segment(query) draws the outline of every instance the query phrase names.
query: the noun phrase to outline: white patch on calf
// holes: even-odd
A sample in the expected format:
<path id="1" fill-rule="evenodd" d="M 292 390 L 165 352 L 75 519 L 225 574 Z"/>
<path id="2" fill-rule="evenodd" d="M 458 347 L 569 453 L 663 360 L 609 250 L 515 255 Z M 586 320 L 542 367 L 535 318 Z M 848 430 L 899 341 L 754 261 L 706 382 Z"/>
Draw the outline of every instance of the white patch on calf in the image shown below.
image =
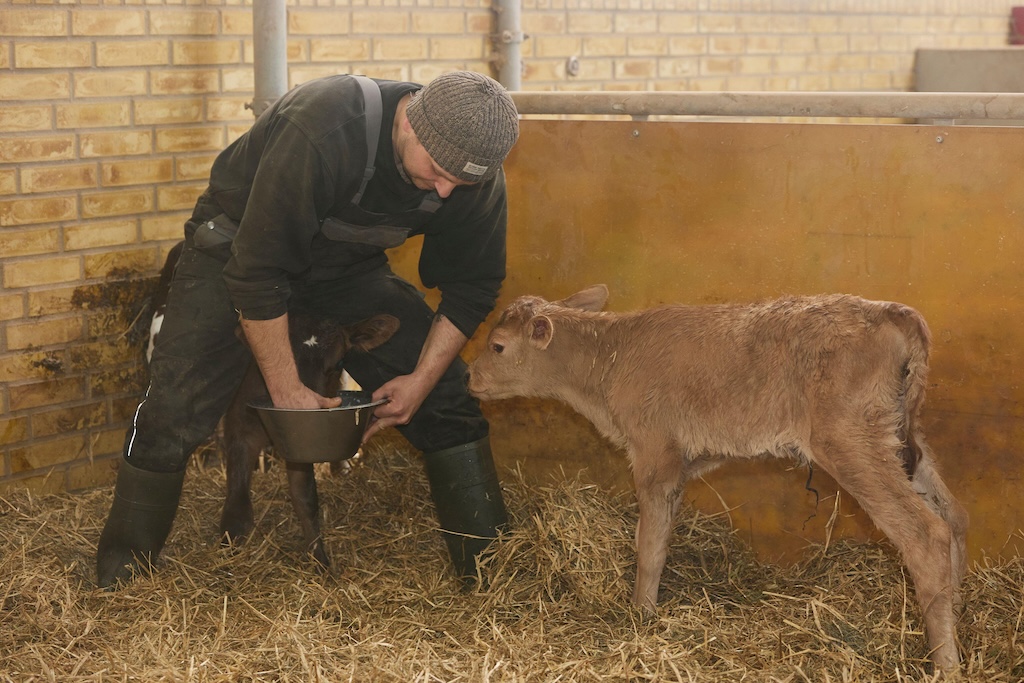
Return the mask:
<path id="1" fill-rule="evenodd" d="M 303 342 L 304 346 L 305 345 L 312 348 L 318 346 L 319 343 L 317 337 L 313 335 Z"/>
<path id="2" fill-rule="evenodd" d="M 154 314 L 151 323 L 146 353 L 146 358 L 147 364 L 151 362 L 156 339 L 161 329 L 164 316 L 164 310 L 161 306 Z"/>

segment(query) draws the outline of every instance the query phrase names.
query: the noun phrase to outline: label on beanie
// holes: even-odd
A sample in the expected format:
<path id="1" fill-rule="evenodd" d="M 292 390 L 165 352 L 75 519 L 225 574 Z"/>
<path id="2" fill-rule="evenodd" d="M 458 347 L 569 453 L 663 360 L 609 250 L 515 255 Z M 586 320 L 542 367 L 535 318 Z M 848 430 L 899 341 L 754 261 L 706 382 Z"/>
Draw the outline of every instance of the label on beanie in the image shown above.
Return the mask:
<path id="1" fill-rule="evenodd" d="M 484 166 L 476 164 L 472 162 L 467 162 L 464 167 L 463 170 L 464 173 L 468 173 L 474 175 L 482 175 L 488 170 L 488 166 Z"/>

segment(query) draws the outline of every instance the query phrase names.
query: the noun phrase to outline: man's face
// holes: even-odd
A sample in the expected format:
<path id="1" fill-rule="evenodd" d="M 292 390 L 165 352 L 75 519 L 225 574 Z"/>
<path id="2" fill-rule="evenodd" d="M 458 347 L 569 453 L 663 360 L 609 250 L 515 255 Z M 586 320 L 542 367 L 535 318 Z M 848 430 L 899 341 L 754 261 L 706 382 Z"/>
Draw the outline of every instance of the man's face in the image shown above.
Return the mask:
<path id="1" fill-rule="evenodd" d="M 401 154 L 403 167 L 410 181 L 418 188 L 424 190 L 435 190 L 441 198 L 447 198 L 456 187 L 475 184 L 451 175 L 437 164 L 418 140 L 413 133 Z"/>

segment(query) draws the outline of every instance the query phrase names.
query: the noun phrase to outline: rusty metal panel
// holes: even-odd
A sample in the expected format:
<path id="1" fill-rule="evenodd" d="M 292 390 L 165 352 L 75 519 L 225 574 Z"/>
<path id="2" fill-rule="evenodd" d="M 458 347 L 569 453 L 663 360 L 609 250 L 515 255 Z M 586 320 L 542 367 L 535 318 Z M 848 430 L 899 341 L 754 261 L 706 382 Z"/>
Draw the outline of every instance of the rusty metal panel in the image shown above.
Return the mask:
<path id="1" fill-rule="evenodd" d="M 1019 452 L 1024 439 L 1024 394 L 1020 367 L 1024 319 L 1022 259 L 1024 255 L 1024 136 L 1016 128 L 865 125 L 571 121 L 524 121 L 521 139 L 506 164 L 510 191 L 509 274 L 498 307 L 527 292 L 555 299 L 599 281 L 611 287 L 610 310 L 626 310 L 666 303 L 745 302 L 788 294 L 843 292 L 907 303 L 924 313 L 935 338 L 924 424 L 949 486 L 972 513 L 971 556 L 1020 553 L 1010 535 L 1024 526 L 1020 481 L 1024 463 Z M 835 484 L 817 469 L 811 483 L 822 502 L 804 487 L 808 471 L 791 462 L 733 463 L 687 489 L 687 500 L 709 513 L 727 511 L 736 528 L 766 559 L 794 559 L 808 540 L 824 540 L 833 511 Z M 516 400 L 487 404 L 498 461 L 538 476 L 587 468 L 587 477 L 608 487 L 630 486 L 624 456 L 607 445 L 586 421 L 556 403 Z M 831 537 L 876 535 L 869 520 L 844 495 Z M 395 253 L 399 271 L 415 278 L 415 246 Z M 465 354 L 471 359 L 484 334 L 481 329 Z"/>

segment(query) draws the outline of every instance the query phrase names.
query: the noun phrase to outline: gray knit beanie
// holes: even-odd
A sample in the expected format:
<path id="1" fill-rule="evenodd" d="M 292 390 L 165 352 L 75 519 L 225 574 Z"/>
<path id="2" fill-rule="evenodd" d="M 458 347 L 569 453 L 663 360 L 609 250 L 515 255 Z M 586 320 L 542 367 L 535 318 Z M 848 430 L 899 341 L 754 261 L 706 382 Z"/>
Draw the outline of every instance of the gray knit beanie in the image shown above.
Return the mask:
<path id="1" fill-rule="evenodd" d="M 457 71 L 440 75 L 414 95 L 407 107 L 406 114 L 416 136 L 435 162 L 446 171 L 459 179 L 471 182 L 480 182 L 493 178 L 518 137 L 518 114 L 512 99 L 503 86 L 496 81 L 479 73 L 467 71 Z"/>

